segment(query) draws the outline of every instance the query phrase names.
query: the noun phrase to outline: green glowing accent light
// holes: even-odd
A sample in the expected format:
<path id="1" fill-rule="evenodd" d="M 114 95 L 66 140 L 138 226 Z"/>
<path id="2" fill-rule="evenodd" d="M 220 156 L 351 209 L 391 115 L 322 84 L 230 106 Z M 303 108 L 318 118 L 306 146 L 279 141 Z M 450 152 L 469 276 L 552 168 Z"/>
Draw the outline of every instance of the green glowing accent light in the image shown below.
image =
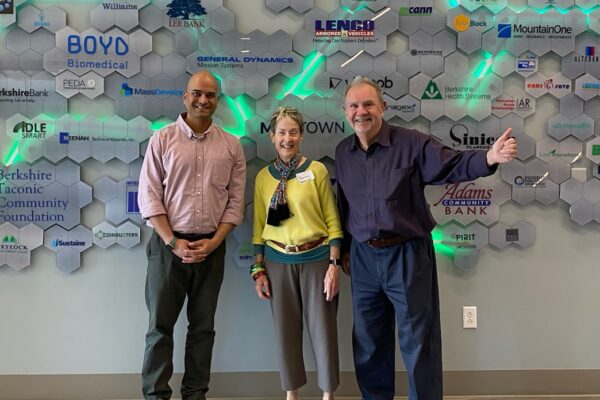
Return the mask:
<path id="1" fill-rule="evenodd" d="M 170 123 L 174 122 L 166 118 L 160 118 L 160 119 L 153 121 L 150 124 L 150 129 L 153 131 L 159 130 Z"/>
<path id="2" fill-rule="evenodd" d="M 239 95 L 235 100 L 236 105 L 236 109 L 239 113 L 241 118 L 244 122 L 251 118 L 252 111 L 250 107 L 247 102 L 245 95 Z"/>
<path id="3" fill-rule="evenodd" d="M 232 134 L 236 136 L 245 136 L 245 121 L 243 107 L 234 99 L 228 96 L 224 95 L 221 97 L 225 100 L 226 106 L 234 115 L 234 124 L 230 125 L 224 125 L 223 129 Z"/>
<path id="4" fill-rule="evenodd" d="M 458 6 L 459 4 L 458 0 L 448 0 L 448 4 L 450 8 L 453 8 Z"/>
<path id="5" fill-rule="evenodd" d="M 19 154 L 19 141 L 15 140 L 11 146 L 3 162 L 4 165 L 9 166 L 13 164 L 17 159 L 17 157 Z"/>
<path id="6" fill-rule="evenodd" d="M 480 62 L 474 70 L 472 74 L 479 80 L 485 77 L 488 73 L 493 63 L 493 58 L 491 54 L 489 53 L 485 53 L 483 60 Z"/>
<path id="7" fill-rule="evenodd" d="M 323 53 L 317 52 L 312 53 L 304 60 L 302 72 L 289 80 L 284 87 L 282 92 L 273 96 L 279 100 L 290 94 L 292 94 L 302 98 L 317 93 L 313 90 L 309 90 L 304 87 L 308 82 L 316 77 L 316 72 L 326 59 Z"/>
<path id="8" fill-rule="evenodd" d="M 344 11 L 348 13 L 353 14 L 357 12 L 366 7 L 365 3 L 358 5 L 354 10 L 351 8 L 347 6 L 342 5 L 341 7 Z"/>
<path id="9" fill-rule="evenodd" d="M 442 231 L 436 228 L 431 233 L 431 235 L 434 245 L 435 252 L 450 256 L 454 255 L 456 251 L 454 248 L 443 243 L 443 235 Z"/>

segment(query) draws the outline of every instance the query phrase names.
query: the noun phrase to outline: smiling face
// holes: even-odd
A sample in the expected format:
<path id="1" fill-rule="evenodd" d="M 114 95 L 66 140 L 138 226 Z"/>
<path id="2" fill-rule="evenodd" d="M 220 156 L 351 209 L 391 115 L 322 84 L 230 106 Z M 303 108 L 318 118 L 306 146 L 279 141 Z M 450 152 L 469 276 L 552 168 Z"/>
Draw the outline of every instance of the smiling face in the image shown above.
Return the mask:
<path id="1" fill-rule="evenodd" d="M 344 109 L 347 120 L 357 135 L 367 138 L 372 138 L 376 136 L 381 128 L 385 109 L 385 102 L 381 101 L 375 89 L 369 85 L 365 84 L 360 84 L 349 89 L 345 98 Z"/>
<path id="2" fill-rule="evenodd" d="M 212 121 L 212 116 L 216 110 L 218 99 L 218 84 L 213 75 L 207 72 L 199 72 L 192 76 L 189 81 L 183 97 L 183 101 L 187 112 L 187 117 L 197 123 L 206 123 Z"/>
<path id="3" fill-rule="evenodd" d="M 300 143 L 302 142 L 303 136 L 298 122 L 291 118 L 286 116 L 285 116 L 278 119 L 274 130 L 271 134 L 271 140 L 279 156 L 284 162 L 288 162 L 296 156 L 300 151 Z"/>

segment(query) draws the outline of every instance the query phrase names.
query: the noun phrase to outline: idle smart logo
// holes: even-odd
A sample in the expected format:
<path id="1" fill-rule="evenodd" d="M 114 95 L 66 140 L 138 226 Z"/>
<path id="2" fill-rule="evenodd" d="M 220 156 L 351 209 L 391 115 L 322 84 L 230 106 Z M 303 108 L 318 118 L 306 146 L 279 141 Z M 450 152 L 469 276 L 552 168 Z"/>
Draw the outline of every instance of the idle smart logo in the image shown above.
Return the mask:
<path id="1" fill-rule="evenodd" d="M 559 24 L 553 25 L 539 25 L 509 24 L 498 24 L 498 38 L 533 39 L 573 39 L 573 28 L 569 26 L 564 26 Z"/>
<path id="2" fill-rule="evenodd" d="M 128 97 L 133 95 L 146 96 L 166 96 L 170 95 L 183 96 L 183 91 L 179 89 L 158 89 L 160 88 L 151 89 L 133 88 L 129 86 L 125 81 L 121 86 L 120 93 L 123 96 Z"/>
<path id="3" fill-rule="evenodd" d="M 481 18 L 474 20 L 467 16 L 468 15 L 460 14 L 455 17 L 453 21 L 453 25 L 456 31 L 461 32 L 465 31 L 472 27 L 479 28 L 484 28 L 488 26 L 486 19 Z"/>
<path id="4" fill-rule="evenodd" d="M 596 54 L 596 47 L 594 46 L 586 46 L 584 50 L 584 55 L 575 55 L 573 59 L 573 62 L 580 63 L 599 62 L 599 58 Z"/>
<path id="5" fill-rule="evenodd" d="M 210 56 L 202 55 L 197 57 L 197 66 L 201 68 L 211 68 L 234 69 L 243 69 L 245 64 L 253 63 L 262 64 L 294 63 L 294 57 L 269 57 L 247 56 L 240 57 L 236 56 Z"/>
<path id="6" fill-rule="evenodd" d="M 491 148 L 496 139 L 494 136 L 489 136 L 484 133 L 478 134 L 472 134 L 466 125 L 457 123 L 452 126 L 449 133 L 453 148 L 460 150 L 487 150 Z"/>
<path id="7" fill-rule="evenodd" d="M 12 136 L 17 137 L 21 139 L 45 139 L 47 132 L 47 123 L 41 122 L 32 123 L 25 121 L 21 121 L 14 126 L 12 130 Z"/>
<path id="8" fill-rule="evenodd" d="M 173 27 L 189 27 L 196 28 L 203 32 L 208 28 L 205 18 L 207 11 L 201 4 L 201 0 L 172 0 L 167 6 L 168 10 L 166 15 L 169 17 L 168 26 Z"/>
<path id="9" fill-rule="evenodd" d="M 66 47 L 68 55 L 66 66 L 67 69 L 77 74 L 83 73 L 89 70 L 100 70 L 125 73 L 130 72 L 129 60 L 128 59 L 130 51 L 128 42 L 130 37 L 116 28 L 109 34 L 70 34 L 66 36 Z M 57 41 L 62 37 L 56 34 Z M 62 47 L 58 42 L 56 47 Z"/>
<path id="10" fill-rule="evenodd" d="M 481 186 L 480 182 L 470 182 L 466 183 L 461 183 L 447 184 L 444 189 L 445 190 L 439 199 L 431 205 L 436 208 L 443 207 L 443 214 L 449 216 L 471 215 L 478 216 L 482 216 L 487 215 L 488 208 L 493 205 L 492 200 L 493 190 L 488 187 Z"/>
<path id="11" fill-rule="evenodd" d="M 3 15 L 14 14 L 14 6 L 13 4 L 14 0 L 0 0 L 0 15 Z"/>
<path id="12" fill-rule="evenodd" d="M 432 14 L 433 12 L 433 7 L 429 6 L 412 6 L 408 7 L 404 6 L 399 8 L 399 15 L 402 16 L 427 16 Z"/>

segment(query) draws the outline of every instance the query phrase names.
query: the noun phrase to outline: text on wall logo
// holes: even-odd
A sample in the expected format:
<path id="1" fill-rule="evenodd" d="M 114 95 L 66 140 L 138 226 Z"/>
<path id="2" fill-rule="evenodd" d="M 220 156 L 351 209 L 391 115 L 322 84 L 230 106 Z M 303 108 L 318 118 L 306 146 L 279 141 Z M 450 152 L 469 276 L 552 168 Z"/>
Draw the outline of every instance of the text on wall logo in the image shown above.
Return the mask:
<path id="1" fill-rule="evenodd" d="M 512 36 L 512 25 L 510 24 L 498 24 L 498 38 L 511 38 Z"/>
<path id="2" fill-rule="evenodd" d="M 442 100 L 443 98 L 439 89 L 438 88 L 437 84 L 432 80 L 431 79 L 421 97 L 421 99 L 426 100 Z"/>
<path id="3" fill-rule="evenodd" d="M 0 0 L 0 15 L 7 14 L 14 14 L 14 3 L 13 5 L 14 0 Z"/>
<path id="4" fill-rule="evenodd" d="M 450 137 L 452 141 L 452 147 L 467 150 L 486 150 L 491 148 L 496 138 L 493 136 L 489 136 L 484 133 L 472 135 L 466 125 L 462 124 L 454 124 L 450 130 Z"/>
<path id="5" fill-rule="evenodd" d="M 167 16 L 170 18 L 168 24 L 172 27 L 190 27 L 197 28 L 203 31 L 208 28 L 205 23 L 205 16 L 207 13 L 206 9 L 202 6 L 200 0 L 172 0 L 167 6 Z"/>
<path id="6" fill-rule="evenodd" d="M 25 121 L 21 121 L 13 127 L 13 134 L 20 134 L 22 139 L 45 139 L 47 131 L 47 123 L 43 122 L 30 123 Z"/>

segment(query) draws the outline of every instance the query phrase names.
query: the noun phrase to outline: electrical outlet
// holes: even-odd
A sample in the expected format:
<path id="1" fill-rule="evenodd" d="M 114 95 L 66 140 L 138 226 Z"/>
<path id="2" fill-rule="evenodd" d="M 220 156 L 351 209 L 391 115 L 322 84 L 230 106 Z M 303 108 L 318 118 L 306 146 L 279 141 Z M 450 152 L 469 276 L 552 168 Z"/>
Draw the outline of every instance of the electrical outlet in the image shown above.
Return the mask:
<path id="1" fill-rule="evenodd" d="M 475 306 L 463 306 L 463 328 L 466 329 L 473 329 L 477 328 L 477 307 Z"/>

